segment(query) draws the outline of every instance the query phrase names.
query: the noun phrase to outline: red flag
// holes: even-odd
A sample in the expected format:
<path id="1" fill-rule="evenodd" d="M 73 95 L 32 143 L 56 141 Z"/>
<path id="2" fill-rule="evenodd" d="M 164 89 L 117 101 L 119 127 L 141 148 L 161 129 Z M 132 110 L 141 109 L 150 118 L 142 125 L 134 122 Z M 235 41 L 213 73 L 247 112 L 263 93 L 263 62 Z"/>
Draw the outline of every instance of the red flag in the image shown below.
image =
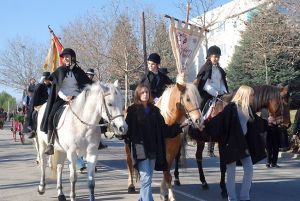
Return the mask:
<path id="1" fill-rule="evenodd" d="M 61 43 L 58 38 L 50 27 L 49 25 L 48 27 L 50 32 L 52 36 L 51 42 L 51 46 L 46 57 L 44 66 L 44 70 L 50 70 L 51 72 L 55 71 L 58 65 L 58 61 L 60 66 L 61 64 L 62 66 L 62 58 L 60 58 L 60 54 L 63 50 L 64 49 Z"/>

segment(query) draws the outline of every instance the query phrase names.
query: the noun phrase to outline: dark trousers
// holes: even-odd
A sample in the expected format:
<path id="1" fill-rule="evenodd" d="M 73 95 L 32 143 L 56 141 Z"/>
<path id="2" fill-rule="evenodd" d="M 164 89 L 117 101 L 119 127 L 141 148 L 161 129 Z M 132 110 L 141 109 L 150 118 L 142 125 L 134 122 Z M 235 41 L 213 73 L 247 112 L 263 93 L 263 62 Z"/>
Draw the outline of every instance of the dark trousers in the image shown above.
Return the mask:
<path id="1" fill-rule="evenodd" d="M 53 122 L 56 111 L 63 105 L 67 103 L 64 100 L 60 99 L 59 99 L 54 103 L 48 118 L 48 130 L 53 130 L 54 128 L 54 124 Z"/>
<path id="2" fill-rule="evenodd" d="M 270 126 L 268 126 L 267 131 L 267 139 L 266 143 L 267 155 L 267 160 L 269 164 L 271 164 L 276 165 L 277 163 L 279 150 L 280 144 L 280 129 L 278 126 L 274 125 Z"/>
<path id="3" fill-rule="evenodd" d="M 209 108 L 208 109 L 208 105 L 207 107 L 206 104 L 208 101 L 209 100 L 213 97 L 212 96 L 205 92 L 204 91 L 202 97 L 201 95 L 200 108 L 202 112 L 202 114 L 205 114 Z M 215 142 L 212 142 L 210 138 L 209 140 L 207 150 L 208 153 L 213 153 L 214 151 Z"/>

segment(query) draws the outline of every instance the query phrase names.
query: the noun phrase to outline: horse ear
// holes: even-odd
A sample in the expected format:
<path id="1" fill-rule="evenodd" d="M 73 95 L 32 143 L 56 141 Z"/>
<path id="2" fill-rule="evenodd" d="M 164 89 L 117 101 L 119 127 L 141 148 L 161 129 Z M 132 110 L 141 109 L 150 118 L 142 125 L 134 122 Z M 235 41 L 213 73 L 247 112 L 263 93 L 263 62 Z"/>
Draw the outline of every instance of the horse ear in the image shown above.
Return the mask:
<path id="1" fill-rule="evenodd" d="M 119 87 L 119 81 L 117 80 L 112 84 L 116 87 Z"/>
<path id="2" fill-rule="evenodd" d="M 182 85 L 178 83 L 176 83 L 176 87 L 177 87 L 179 91 L 184 92 L 186 88 L 186 86 L 184 85 Z"/>
<path id="3" fill-rule="evenodd" d="M 285 95 L 288 94 L 289 88 L 287 84 L 286 86 L 284 86 L 280 87 L 280 93 L 281 95 Z"/>
<path id="4" fill-rule="evenodd" d="M 198 87 L 200 80 L 201 79 L 195 79 L 192 83 L 197 87 Z"/>

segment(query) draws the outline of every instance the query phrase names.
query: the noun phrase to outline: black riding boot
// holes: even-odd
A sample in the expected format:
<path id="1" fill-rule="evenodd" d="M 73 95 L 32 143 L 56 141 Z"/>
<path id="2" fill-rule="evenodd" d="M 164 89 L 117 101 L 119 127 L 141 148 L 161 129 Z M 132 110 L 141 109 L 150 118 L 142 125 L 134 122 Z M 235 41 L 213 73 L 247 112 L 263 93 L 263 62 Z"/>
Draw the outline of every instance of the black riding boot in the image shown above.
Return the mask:
<path id="1" fill-rule="evenodd" d="M 48 130 L 48 136 L 47 134 L 48 143 L 47 147 L 44 153 L 48 155 L 53 155 L 54 153 L 54 143 L 55 137 L 53 136 L 54 134 L 53 130 Z"/>

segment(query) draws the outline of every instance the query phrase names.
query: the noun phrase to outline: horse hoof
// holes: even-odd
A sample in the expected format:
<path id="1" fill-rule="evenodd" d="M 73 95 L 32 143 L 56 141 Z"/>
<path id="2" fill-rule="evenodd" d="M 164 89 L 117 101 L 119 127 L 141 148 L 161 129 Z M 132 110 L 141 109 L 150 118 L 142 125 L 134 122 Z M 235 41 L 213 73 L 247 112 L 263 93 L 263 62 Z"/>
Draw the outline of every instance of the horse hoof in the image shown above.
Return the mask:
<path id="1" fill-rule="evenodd" d="M 209 189 L 209 187 L 207 183 L 208 182 L 203 182 L 202 185 L 202 189 L 205 190 Z"/>
<path id="2" fill-rule="evenodd" d="M 128 193 L 131 194 L 136 192 L 135 187 L 132 183 L 128 188 Z"/>
<path id="3" fill-rule="evenodd" d="M 179 186 L 181 185 L 180 180 L 174 180 L 174 185 Z"/>
<path id="4" fill-rule="evenodd" d="M 168 201 L 168 194 L 166 195 L 160 195 L 161 200 L 166 201 Z"/>
<path id="5" fill-rule="evenodd" d="M 45 192 L 45 185 L 39 185 L 38 190 L 37 190 L 40 195 L 43 195 Z"/>
<path id="6" fill-rule="evenodd" d="M 42 189 L 42 191 L 39 187 L 38 189 L 38 193 L 41 195 L 43 195 L 45 193 L 45 189 Z"/>
<path id="7" fill-rule="evenodd" d="M 221 191 L 221 195 L 223 199 L 227 199 L 228 197 L 227 191 Z"/>
<path id="8" fill-rule="evenodd" d="M 89 201 L 95 201 L 95 196 L 94 195 L 90 195 L 89 197 Z"/>
<path id="9" fill-rule="evenodd" d="M 58 201 L 66 201 L 66 199 L 64 195 L 59 195 L 58 197 Z"/>
<path id="10" fill-rule="evenodd" d="M 42 195 L 46 192 L 44 191 L 40 191 L 38 188 L 38 192 L 41 196 Z"/>

